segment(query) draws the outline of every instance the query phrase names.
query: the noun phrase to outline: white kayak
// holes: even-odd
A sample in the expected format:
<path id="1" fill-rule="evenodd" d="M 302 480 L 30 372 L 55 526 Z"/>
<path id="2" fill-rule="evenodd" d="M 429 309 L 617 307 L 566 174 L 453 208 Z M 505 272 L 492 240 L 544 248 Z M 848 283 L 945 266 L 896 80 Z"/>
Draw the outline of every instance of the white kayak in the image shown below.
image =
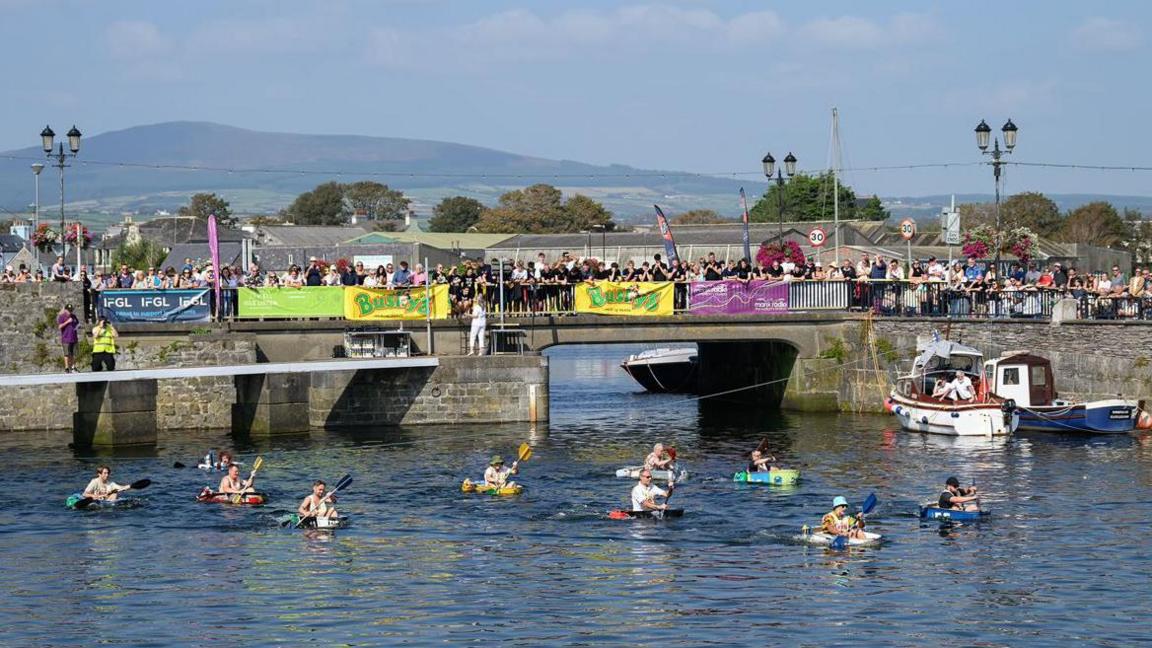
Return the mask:
<path id="1" fill-rule="evenodd" d="M 836 536 L 817 531 L 813 532 L 809 531 L 795 537 L 799 541 L 814 545 L 823 546 L 830 546 Z M 882 534 L 863 531 L 865 538 L 849 538 L 847 541 L 848 546 L 878 546 L 882 540 Z"/>
<path id="2" fill-rule="evenodd" d="M 651 470 L 654 481 L 668 481 L 673 479 L 673 474 L 675 474 L 675 482 L 682 482 L 686 480 L 688 476 L 688 472 L 683 469 L 675 468 L 672 470 Z M 643 466 L 631 466 L 617 469 L 614 475 L 619 478 L 623 478 L 638 479 Z"/>

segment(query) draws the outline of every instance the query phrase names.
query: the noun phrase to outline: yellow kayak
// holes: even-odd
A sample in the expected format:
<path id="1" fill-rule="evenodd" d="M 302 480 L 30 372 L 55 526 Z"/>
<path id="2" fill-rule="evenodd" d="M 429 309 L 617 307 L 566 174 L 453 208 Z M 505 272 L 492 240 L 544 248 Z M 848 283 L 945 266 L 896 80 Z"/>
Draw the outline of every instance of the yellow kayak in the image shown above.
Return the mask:
<path id="1" fill-rule="evenodd" d="M 469 479 L 465 479 L 461 487 L 462 492 L 469 493 L 481 493 L 501 496 L 518 495 L 523 491 L 523 487 L 519 484 L 511 483 L 499 488 L 487 485 L 481 482 L 473 482 Z"/>

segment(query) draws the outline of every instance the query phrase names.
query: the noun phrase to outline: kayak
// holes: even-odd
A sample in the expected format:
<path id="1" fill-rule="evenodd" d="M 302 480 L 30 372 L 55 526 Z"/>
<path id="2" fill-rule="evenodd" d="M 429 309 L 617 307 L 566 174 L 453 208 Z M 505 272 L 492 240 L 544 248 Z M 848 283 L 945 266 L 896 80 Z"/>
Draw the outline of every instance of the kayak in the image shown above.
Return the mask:
<path id="1" fill-rule="evenodd" d="M 827 546 L 831 545 L 836 536 L 819 531 L 812 532 L 806 526 L 803 533 L 795 538 L 799 541 L 814 545 L 823 546 Z M 880 545 L 882 538 L 881 534 L 864 531 L 865 539 L 853 538 L 847 538 L 847 546 L 876 546 Z"/>
<path id="2" fill-rule="evenodd" d="M 480 493 L 500 496 L 517 495 L 523 492 L 523 486 L 514 483 L 510 483 L 502 487 L 498 488 L 484 484 L 483 482 L 473 482 L 469 479 L 465 479 L 461 487 L 461 491 L 465 493 Z"/>
<path id="3" fill-rule="evenodd" d="M 83 504 L 80 503 L 85 500 L 83 493 L 74 493 L 66 498 L 65 506 L 70 509 L 81 510 L 111 509 L 114 508 L 131 508 L 140 505 L 140 500 L 120 497 L 115 500 L 89 500 Z"/>
<path id="4" fill-rule="evenodd" d="M 350 523 L 350 519 L 346 516 L 339 516 L 335 518 L 323 517 L 308 517 L 299 528 L 326 530 L 332 530 L 342 528 L 346 528 Z M 288 526 L 296 528 L 300 521 L 300 515 L 293 513 L 288 520 Z"/>
<path id="5" fill-rule="evenodd" d="M 743 471 L 735 473 L 733 477 L 733 482 L 754 483 L 761 483 L 773 485 L 795 485 L 798 481 L 800 477 L 800 471 L 796 469 L 779 469 L 768 472 L 761 471 L 753 472 L 749 472 Z"/>
<path id="6" fill-rule="evenodd" d="M 683 469 L 675 469 L 669 470 L 651 470 L 654 481 L 667 481 L 672 480 L 675 475 L 674 481 L 678 483 L 686 480 L 688 476 L 688 472 Z M 643 466 L 631 466 L 617 469 L 614 475 L 619 478 L 623 478 L 638 479 Z"/>
<path id="7" fill-rule="evenodd" d="M 979 521 L 989 516 L 991 512 L 987 510 L 973 511 L 968 511 L 945 509 L 933 506 L 923 506 L 920 510 L 920 518 L 928 520 L 963 521 Z"/>
<path id="8" fill-rule="evenodd" d="M 227 470 L 227 466 L 219 463 L 211 464 L 201 463 L 197 465 L 198 469 L 208 472 L 223 472 Z M 244 463 L 242 462 L 232 462 L 232 464 L 243 467 Z"/>
<path id="9" fill-rule="evenodd" d="M 662 511 L 656 510 L 635 511 L 621 510 L 614 510 L 608 513 L 608 518 L 615 520 L 655 519 L 661 519 L 675 517 L 682 517 L 684 514 L 684 509 L 670 509 Z"/>
<path id="10" fill-rule="evenodd" d="M 235 501 L 236 495 L 232 494 L 218 493 L 205 489 L 196 498 L 198 502 L 202 502 L 245 505 L 264 505 L 267 501 L 267 496 L 262 493 L 251 492 L 242 494 L 239 501 Z"/>

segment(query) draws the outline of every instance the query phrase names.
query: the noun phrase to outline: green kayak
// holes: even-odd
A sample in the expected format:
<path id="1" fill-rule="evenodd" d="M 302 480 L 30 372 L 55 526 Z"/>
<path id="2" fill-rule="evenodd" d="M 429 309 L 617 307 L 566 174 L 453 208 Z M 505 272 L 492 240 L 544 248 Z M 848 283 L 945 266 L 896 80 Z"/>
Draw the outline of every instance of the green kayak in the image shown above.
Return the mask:
<path id="1" fill-rule="evenodd" d="M 800 471 L 796 469 L 777 469 L 779 470 L 766 471 L 748 472 L 744 471 L 738 472 L 733 475 L 733 481 L 737 482 L 752 483 L 759 483 L 784 486 L 790 485 L 794 485 L 800 480 Z"/>

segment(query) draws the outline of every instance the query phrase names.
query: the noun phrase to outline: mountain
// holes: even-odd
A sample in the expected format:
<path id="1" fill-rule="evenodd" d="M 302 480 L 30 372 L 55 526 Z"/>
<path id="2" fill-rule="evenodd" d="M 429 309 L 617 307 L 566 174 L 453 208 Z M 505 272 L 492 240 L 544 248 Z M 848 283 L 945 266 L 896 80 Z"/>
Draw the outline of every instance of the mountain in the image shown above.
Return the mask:
<path id="1" fill-rule="evenodd" d="M 911 218 L 919 222 L 938 222 L 942 210 L 951 205 L 952 195 L 910 196 L 882 198 L 885 206 L 895 219 Z M 1152 213 L 1152 197 L 1144 196 L 1100 194 L 1044 194 L 1057 205 L 1061 212 L 1067 212 L 1087 203 L 1099 201 L 1109 202 L 1121 213 L 1127 208 L 1133 208 L 1147 215 Z M 990 203 L 994 201 L 994 194 L 955 194 L 956 205 L 967 203 Z M 1003 195 L 1002 201 L 1010 196 Z"/>
<path id="2" fill-rule="evenodd" d="M 395 138 L 260 132 L 205 122 L 168 122 L 108 132 L 83 139 L 79 156 L 65 172 L 68 211 L 101 212 L 176 210 L 194 192 L 215 191 L 228 198 L 237 212 L 272 212 L 290 203 L 296 195 L 326 181 L 376 180 L 401 190 L 417 201 L 419 211 L 426 212 L 444 195 L 467 194 L 490 204 L 503 192 L 541 181 L 584 193 L 605 203 L 623 220 L 642 211 L 646 220 L 654 202 L 673 212 L 721 204 L 731 212 L 740 183 L 734 180 L 638 169 L 620 165 L 602 166 L 525 156 L 480 147 L 435 141 Z M 0 206 L 10 211 L 23 211 L 33 200 L 33 181 L 28 165 L 45 159 L 38 147 L 0 153 Z M 56 170 L 46 167 L 41 178 L 41 206 L 49 210 L 58 199 Z M 208 167 L 197 171 L 186 167 Z"/>

